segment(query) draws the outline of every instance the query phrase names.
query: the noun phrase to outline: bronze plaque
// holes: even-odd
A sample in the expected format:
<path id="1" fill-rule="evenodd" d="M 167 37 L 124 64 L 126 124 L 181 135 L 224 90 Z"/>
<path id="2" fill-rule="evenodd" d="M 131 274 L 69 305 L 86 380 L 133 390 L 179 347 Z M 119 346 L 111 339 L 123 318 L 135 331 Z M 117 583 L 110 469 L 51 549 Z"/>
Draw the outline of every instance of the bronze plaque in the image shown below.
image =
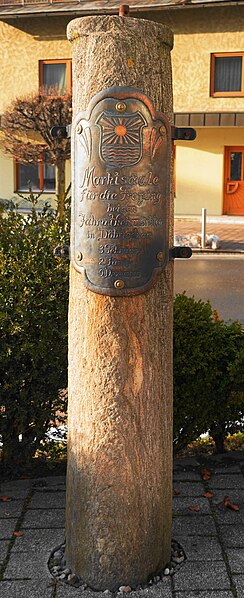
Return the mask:
<path id="1" fill-rule="evenodd" d="M 171 137 L 171 132 L 169 123 L 164 115 L 155 111 L 149 98 L 138 90 L 127 87 L 114 87 L 103 91 L 92 98 L 86 112 L 79 113 L 74 121 L 72 139 L 73 162 L 72 237 L 72 253 L 71 258 L 76 269 L 82 273 L 85 285 L 94 292 L 112 296 L 122 296 L 143 293 L 152 286 L 158 273 L 164 269 L 168 259 L 168 220 Z"/>

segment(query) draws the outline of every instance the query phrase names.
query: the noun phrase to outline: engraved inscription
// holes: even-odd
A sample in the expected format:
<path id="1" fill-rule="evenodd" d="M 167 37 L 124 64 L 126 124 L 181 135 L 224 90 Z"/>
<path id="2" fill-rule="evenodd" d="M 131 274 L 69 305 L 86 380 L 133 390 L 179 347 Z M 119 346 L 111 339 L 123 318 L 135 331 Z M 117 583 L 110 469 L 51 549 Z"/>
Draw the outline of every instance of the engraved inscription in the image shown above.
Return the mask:
<path id="1" fill-rule="evenodd" d="M 126 295 L 145 292 L 153 283 L 156 274 L 160 273 L 166 264 L 168 252 L 168 213 L 169 191 L 170 125 L 164 115 L 155 112 L 149 98 L 140 92 L 131 88 L 111 88 L 94 97 L 85 113 L 81 113 L 77 116 L 73 130 L 73 161 L 72 236 L 72 258 L 75 268 L 83 274 L 84 282 L 89 289 L 102 294 L 115 295 Z M 159 253 L 164 257 L 161 261 L 156 258 Z M 82 261 L 76 258 L 77 254 L 82 254 Z M 123 105 L 123 111 L 118 107 Z"/>

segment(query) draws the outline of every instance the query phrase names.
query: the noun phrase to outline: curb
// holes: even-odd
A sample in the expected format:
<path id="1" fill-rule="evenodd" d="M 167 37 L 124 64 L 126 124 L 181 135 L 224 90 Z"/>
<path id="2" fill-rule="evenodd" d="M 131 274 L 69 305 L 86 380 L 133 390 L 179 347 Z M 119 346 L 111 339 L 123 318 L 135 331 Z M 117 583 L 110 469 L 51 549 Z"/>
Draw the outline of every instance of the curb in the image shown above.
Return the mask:
<path id="1" fill-rule="evenodd" d="M 218 254 L 231 255 L 244 255 L 244 250 L 226 250 L 206 248 L 193 248 L 191 247 L 193 253 L 197 255 L 198 254 L 215 254 L 220 255 Z"/>

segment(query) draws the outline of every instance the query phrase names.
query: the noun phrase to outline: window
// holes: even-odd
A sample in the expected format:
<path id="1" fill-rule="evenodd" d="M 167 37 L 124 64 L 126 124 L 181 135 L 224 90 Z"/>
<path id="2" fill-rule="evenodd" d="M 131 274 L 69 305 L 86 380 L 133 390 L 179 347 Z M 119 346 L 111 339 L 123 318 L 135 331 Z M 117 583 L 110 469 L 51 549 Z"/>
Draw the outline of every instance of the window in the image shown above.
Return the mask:
<path id="1" fill-rule="evenodd" d="M 28 192 L 30 186 L 33 191 L 42 191 L 55 192 L 55 167 L 51 165 L 42 162 L 40 163 L 28 164 L 16 163 L 16 191 Z"/>
<path id="2" fill-rule="evenodd" d="M 40 61 L 39 66 L 39 75 L 40 87 L 45 89 L 47 95 L 53 94 L 54 87 L 57 91 L 58 95 L 64 95 L 67 93 L 71 92 L 71 59 L 66 60 L 48 60 Z"/>
<path id="3" fill-rule="evenodd" d="M 237 152 L 231 152 L 230 155 L 230 171 L 229 175 L 230 181 L 238 181 L 242 179 L 242 152 L 241 152 L 235 151 Z"/>
<path id="4" fill-rule="evenodd" d="M 244 52 L 237 52 L 235 53 L 215 53 L 211 55 L 211 85 L 210 94 L 214 97 L 228 97 L 244 96 Z"/>

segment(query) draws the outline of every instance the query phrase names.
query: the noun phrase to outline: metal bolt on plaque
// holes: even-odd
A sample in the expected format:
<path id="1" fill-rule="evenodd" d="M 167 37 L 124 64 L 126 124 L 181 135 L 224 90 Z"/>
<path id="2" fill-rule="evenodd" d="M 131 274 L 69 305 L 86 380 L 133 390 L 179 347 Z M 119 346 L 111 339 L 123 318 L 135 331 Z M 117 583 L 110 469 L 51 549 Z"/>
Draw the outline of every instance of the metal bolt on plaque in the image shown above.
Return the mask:
<path id="1" fill-rule="evenodd" d="M 114 283 L 114 287 L 117 289 L 123 289 L 124 287 L 124 281 L 122 280 L 116 280 Z"/>
<path id="2" fill-rule="evenodd" d="M 86 111 L 78 113 L 73 128 L 73 189 L 72 212 L 72 260 L 76 269 L 82 274 L 85 285 L 94 292 L 107 295 L 130 295 L 143 293 L 153 285 L 157 276 L 166 266 L 168 259 L 168 218 L 171 136 L 171 127 L 164 114 L 156 112 L 150 99 L 140 91 L 129 87 L 114 87 L 105 90 L 93 97 Z M 82 265 L 78 256 L 82 253 Z"/>

